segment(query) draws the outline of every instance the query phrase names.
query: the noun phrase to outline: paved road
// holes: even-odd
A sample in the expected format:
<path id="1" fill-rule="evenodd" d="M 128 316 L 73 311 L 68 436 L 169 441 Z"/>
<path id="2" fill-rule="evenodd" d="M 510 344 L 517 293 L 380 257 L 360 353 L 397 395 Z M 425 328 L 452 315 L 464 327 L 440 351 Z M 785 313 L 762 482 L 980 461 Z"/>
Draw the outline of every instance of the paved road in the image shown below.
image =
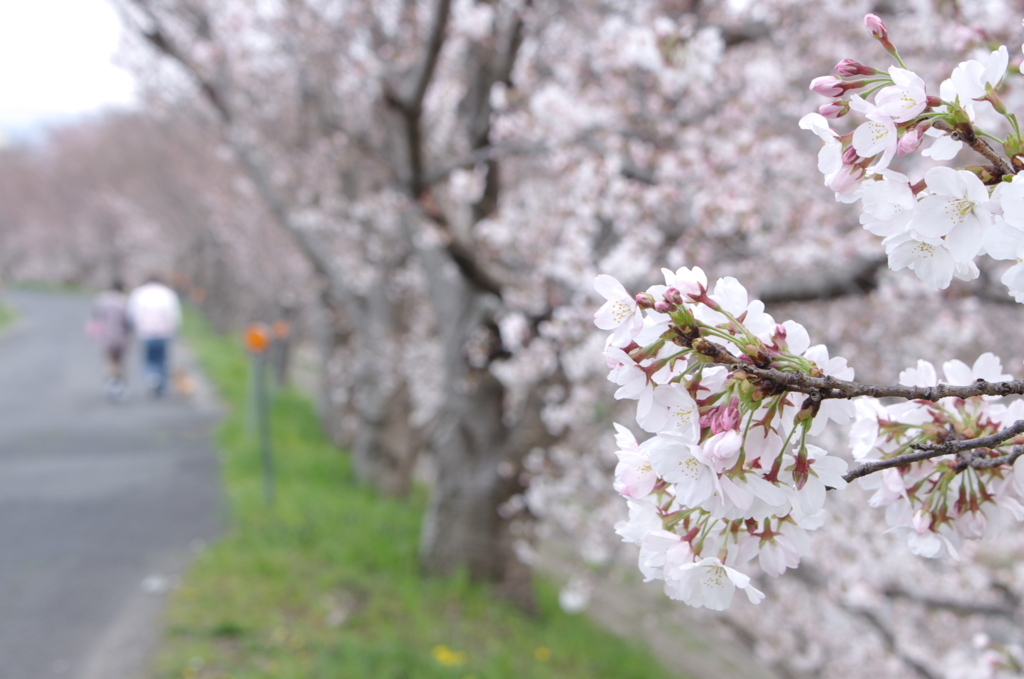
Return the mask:
<path id="1" fill-rule="evenodd" d="M 209 433 L 217 415 L 208 398 L 152 400 L 135 393 L 124 404 L 108 404 L 102 394 L 102 364 L 96 348 L 83 335 L 91 301 L 78 296 L 12 291 L 3 297 L 20 312 L 19 320 L 0 337 L 0 679 L 135 679 L 156 637 L 165 583 L 172 582 L 198 544 L 216 534 L 219 526 L 220 493 L 216 459 Z M 136 352 L 128 357 L 134 369 L 140 357 Z M 141 385 L 137 368 L 129 380 Z"/>

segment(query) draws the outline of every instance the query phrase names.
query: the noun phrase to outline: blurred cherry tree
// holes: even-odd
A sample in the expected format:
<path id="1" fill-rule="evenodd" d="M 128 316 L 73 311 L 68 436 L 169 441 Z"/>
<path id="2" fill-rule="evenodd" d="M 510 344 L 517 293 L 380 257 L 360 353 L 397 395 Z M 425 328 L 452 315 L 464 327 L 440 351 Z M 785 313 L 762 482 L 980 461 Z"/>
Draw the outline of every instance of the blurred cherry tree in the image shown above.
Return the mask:
<path id="1" fill-rule="evenodd" d="M 860 228 L 858 208 L 832 201 L 814 161 L 821 142 L 796 122 L 823 102 L 807 85 L 845 57 L 879 61 L 879 53 L 862 29 L 865 12 L 882 16 L 907 62 L 929 83 L 938 83 L 963 59 L 1022 41 L 1013 3 L 640 0 L 636 1 L 420 0 L 373 2 L 330 0 L 116 0 L 130 32 L 123 57 L 140 76 L 156 119 L 133 146 L 98 127 L 79 143 L 56 139 L 55 158 L 78 158 L 80 169 L 13 150 L 0 157 L 3 222 L 30 226 L 1 234 L 5 271 L 25 276 L 58 260 L 76 278 L 173 242 L 174 261 L 216 303 L 239 317 L 276 301 L 282 289 L 320 308 L 325 322 L 325 423 L 339 442 L 351 446 L 361 478 L 389 492 L 405 492 L 420 453 L 431 461 L 435 481 L 421 549 L 427 570 L 446 573 L 461 565 L 525 601 L 536 536 L 575 545 L 583 555 L 568 598 L 580 603 L 617 558 L 636 559 L 609 527 L 625 513 L 610 488 L 612 420 L 628 421 L 608 395 L 602 333 L 593 331 L 594 275 L 611 272 L 631 290 L 645 289 L 661 268 L 698 267 L 745 281 L 778 317 L 792 317 L 858 368 L 858 378 L 888 382 L 919 358 L 940 362 L 996 351 L 1009 372 L 1020 365 L 1019 314 L 996 283 L 1005 265 L 979 261 L 979 276 L 937 296 L 913 276 L 890 274 L 876 237 Z M 1015 644 L 1020 585 L 1014 536 L 973 548 L 980 554 L 957 565 L 910 560 L 851 489 L 830 503 L 831 522 L 817 532 L 810 558 L 791 576 L 753 583 L 769 595 L 758 608 L 740 604 L 715 617 L 783 676 L 862 675 L 978 676 L 989 652 Z M 162 172 L 103 171 L 113 150 L 161 160 Z M 31 172 L 66 190 L 64 201 L 16 199 L 39 191 Z M 916 155 L 902 162 L 908 175 L 925 167 Z M 828 451 L 839 455 L 847 444 L 837 438 Z"/>

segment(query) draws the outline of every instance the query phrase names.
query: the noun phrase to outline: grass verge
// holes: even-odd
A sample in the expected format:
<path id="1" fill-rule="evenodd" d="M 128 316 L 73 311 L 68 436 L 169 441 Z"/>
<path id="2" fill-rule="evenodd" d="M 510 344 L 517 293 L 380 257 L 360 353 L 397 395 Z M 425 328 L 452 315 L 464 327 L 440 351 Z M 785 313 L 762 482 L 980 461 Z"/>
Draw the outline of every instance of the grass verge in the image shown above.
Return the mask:
<path id="1" fill-rule="evenodd" d="M 13 307 L 0 301 L 0 331 L 6 328 L 16 319 L 17 314 Z"/>
<path id="2" fill-rule="evenodd" d="M 309 400 L 289 391 L 275 396 L 273 431 L 279 485 L 276 506 L 264 507 L 256 443 L 244 432 L 247 362 L 238 343 L 213 335 L 206 326 L 190 318 L 189 342 L 230 409 L 218 435 L 230 515 L 227 535 L 199 555 L 169 602 L 165 638 L 151 673 L 157 678 L 217 679 L 266 677 L 350 679 L 654 679 L 671 676 L 645 650 L 599 630 L 584 617 L 567 615 L 558 609 L 554 589 L 539 583 L 540 615 L 530 618 L 491 596 L 488 588 L 462 578 L 422 580 L 417 571 L 417 540 L 424 499 L 422 491 L 409 501 L 388 500 L 354 484 L 348 458 L 325 440 Z"/>

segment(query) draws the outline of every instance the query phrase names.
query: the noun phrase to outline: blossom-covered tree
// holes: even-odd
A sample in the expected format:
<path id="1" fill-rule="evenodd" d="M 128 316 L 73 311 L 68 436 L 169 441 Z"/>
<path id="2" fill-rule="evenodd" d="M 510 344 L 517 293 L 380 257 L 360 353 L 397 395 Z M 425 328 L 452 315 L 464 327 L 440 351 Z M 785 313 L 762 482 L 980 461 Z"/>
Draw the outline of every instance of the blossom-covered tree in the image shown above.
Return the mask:
<path id="1" fill-rule="evenodd" d="M 621 536 L 641 543 L 643 576 L 661 579 L 673 596 L 719 609 L 738 588 L 746 593 L 720 616 L 783 675 L 943 674 L 974 655 L 963 641 L 984 630 L 991 638 L 981 657 L 1016 639 L 992 621 L 1017 616 L 1014 534 L 982 543 L 960 540 L 980 526 L 967 487 L 945 476 L 996 486 L 999 516 L 1013 516 L 1014 485 L 1006 465 L 952 471 L 940 455 L 915 462 L 912 476 L 884 469 L 840 491 L 846 447 L 824 423 L 852 418 L 860 462 L 877 463 L 919 444 L 925 417 L 984 437 L 1012 422 L 980 394 L 901 409 L 888 402 L 848 410 L 835 385 L 854 381 L 836 352 L 849 358 L 861 381 L 887 383 L 906 368 L 904 399 L 933 388 L 926 358 L 958 386 L 1014 372 L 1020 353 L 1011 338 L 1021 323 L 994 284 L 1003 274 L 998 261 L 969 258 L 979 253 L 958 217 L 910 226 L 908 217 L 972 204 L 961 217 L 994 235 L 980 247 L 998 258 L 1014 253 L 1012 201 L 1000 213 L 984 204 L 988 177 L 959 174 L 965 164 L 998 165 L 962 145 L 960 161 L 925 177 L 959 143 L 935 120 L 952 97 L 933 85 L 947 77 L 976 94 L 998 84 L 999 44 L 1020 42 L 1022 32 L 1009 4 L 891 3 L 883 17 L 904 62 L 889 61 L 865 39 L 862 3 L 726 2 L 275 2 L 131 1 L 121 3 L 138 36 L 169 59 L 155 62 L 139 49 L 125 55 L 153 79 L 147 95 L 182 113 L 199 91 L 261 207 L 292 239 L 320 280 L 319 296 L 331 321 L 328 425 L 352 442 L 365 479 L 403 470 L 427 438 L 438 459 L 434 512 L 425 553 L 434 565 L 469 560 L 479 576 L 523 578 L 531 517 L 542 516 L 541 535 L 576 543 L 590 565 L 605 563 Z M 632 505 L 608 497 L 611 420 L 627 421 L 611 399 L 592 310 L 609 301 L 601 326 L 625 320 L 607 353 L 619 394 L 643 410 L 634 433 L 619 432 L 617 487 Z M 936 514 L 932 483 L 967 497 L 963 508 Z M 960 565 L 907 558 L 898 538 L 924 553 L 959 552 Z M 796 121 L 823 102 L 806 84 L 849 54 L 816 88 L 832 95 L 800 131 Z M 211 240 L 236 246 L 226 222 L 211 219 Z M 995 92 L 1010 111 L 1014 107 L 1014 71 Z M 847 201 L 830 202 L 819 169 Z M 971 103 L 978 117 L 997 115 L 988 101 Z M 919 489 L 892 490 L 915 474 L 925 480 Z M 675 333 L 648 357 L 658 330 Z M 598 571 L 585 567 L 573 582 L 589 582 Z M 948 282 L 940 298 L 921 290 Z M 872 496 L 889 511 L 863 509 Z M 761 292 L 750 296 L 731 275 Z M 657 277 L 660 288 L 636 299 Z M 724 281 L 701 279 L 697 266 Z"/>
<path id="2" fill-rule="evenodd" d="M 631 298 L 615 279 L 599 275 L 594 287 L 608 300 L 594 317 L 599 328 L 612 331 L 604 351 L 619 398 L 637 399 L 637 424 L 655 436 L 640 443 L 620 427 L 616 488 L 629 502 L 630 518 L 616 527 L 625 541 L 640 544 L 639 566 L 646 578 L 663 580 L 666 594 L 695 606 L 723 610 L 740 587 L 754 604 L 765 597 L 738 568 L 756 558 L 760 572 L 773 577 L 798 566 L 811 547 L 806 531 L 822 527 L 826 490 L 838 490 L 857 478 L 871 492 L 870 505 L 886 508 L 885 520 L 916 556 L 958 558 L 967 540 L 1000 535 L 1012 521 L 1023 519 L 1020 456 L 1024 453 L 1020 401 L 1003 402 L 1006 396 L 1024 394 L 1024 382 L 1012 380 L 993 353 L 985 353 L 970 366 L 958 360 L 946 361 L 941 382 L 932 364 L 923 360 L 901 373 L 899 386 L 856 383 L 844 359 L 830 358 L 823 346 L 810 347 L 806 330 L 794 321 L 776 324 L 733 278 L 722 278 L 712 287 L 701 269 L 664 270 L 665 282 Z M 868 13 L 864 24 L 897 64 L 885 71 L 846 58 L 835 67 L 837 75 L 814 78 L 809 89 L 835 99 L 799 123 L 823 141 L 817 165 L 840 203 L 863 201 L 862 226 L 883 239 L 891 270 L 910 269 L 931 288 L 946 289 L 954 277 L 969 281 L 980 277 L 975 258 L 984 252 L 996 259 L 1016 259 L 1017 170 L 1022 168 L 1019 125 L 1000 95 L 1008 63 L 1006 46 L 959 64 L 933 96 L 918 75 L 908 70 L 880 17 Z M 952 160 L 965 145 L 987 164 L 957 168 L 931 166 L 916 183 L 890 168 L 894 159 L 917 151 L 925 134 L 936 138 L 925 154 L 934 161 Z M 807 441 L 830 421 L 844 425 L 855 413 L 850 435 L 854 469 Z M 982 673 L 1014 672 L 1020 668 L 1019 646 L 986 641 Z M 847 135 L 833 130 L 826 118 L 841 119 L 852 111 L 863 120 Z M 935 676 L 930 668 L 890 642 L 900 659 L 923 676 Z M 1001 277 L 1014 300 L 1021 299 L 1013 266 Z M 982 122 L 974 108 L 984 105 L 994 113 Z M 865 618 L 885 633 L 885 624 L 867 611 Z"/>
<path id="3" fill-rule="evenodd" d="M 272 319 L 283 297 L 300 297 L 310 276 L 285 239 L 268 227 L 266 216 L 229 159 L 217 155 L 213 131 L 197 117 L 180 114 L 168 117 L 156 112 L 120 112 L 52 130 L 44 143 L 0 150 L 2 230 L 2 272 L 5 277 L 102 288 L 118 277 L 131 286 L 153 272 L 163 272 L 223 329 L 257 318 Z"/>

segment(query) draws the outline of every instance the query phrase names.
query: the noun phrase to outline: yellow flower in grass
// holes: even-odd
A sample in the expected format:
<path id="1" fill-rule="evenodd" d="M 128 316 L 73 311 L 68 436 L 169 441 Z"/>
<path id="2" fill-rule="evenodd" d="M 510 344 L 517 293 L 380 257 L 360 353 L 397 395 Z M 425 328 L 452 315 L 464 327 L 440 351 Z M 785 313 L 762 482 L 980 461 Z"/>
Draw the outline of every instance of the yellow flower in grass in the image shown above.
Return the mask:
<path id="1" fill-rule="evenodd" d="M 431 650 L 432 655 L 437 662 L 443 666 L 447 667 L 451 667 L 464 665 L 467 661 L 467 653 L 459 651 L 454 651 L 443 645 L 437 645 Z"/>
<path id="2" fill-rule="evenodd" d="M 537 661 L 542 662 L 547 662 L 551 657 L 551 651 L 547 646 L 541 646 L 534 649 L 534 656 Z"/>

